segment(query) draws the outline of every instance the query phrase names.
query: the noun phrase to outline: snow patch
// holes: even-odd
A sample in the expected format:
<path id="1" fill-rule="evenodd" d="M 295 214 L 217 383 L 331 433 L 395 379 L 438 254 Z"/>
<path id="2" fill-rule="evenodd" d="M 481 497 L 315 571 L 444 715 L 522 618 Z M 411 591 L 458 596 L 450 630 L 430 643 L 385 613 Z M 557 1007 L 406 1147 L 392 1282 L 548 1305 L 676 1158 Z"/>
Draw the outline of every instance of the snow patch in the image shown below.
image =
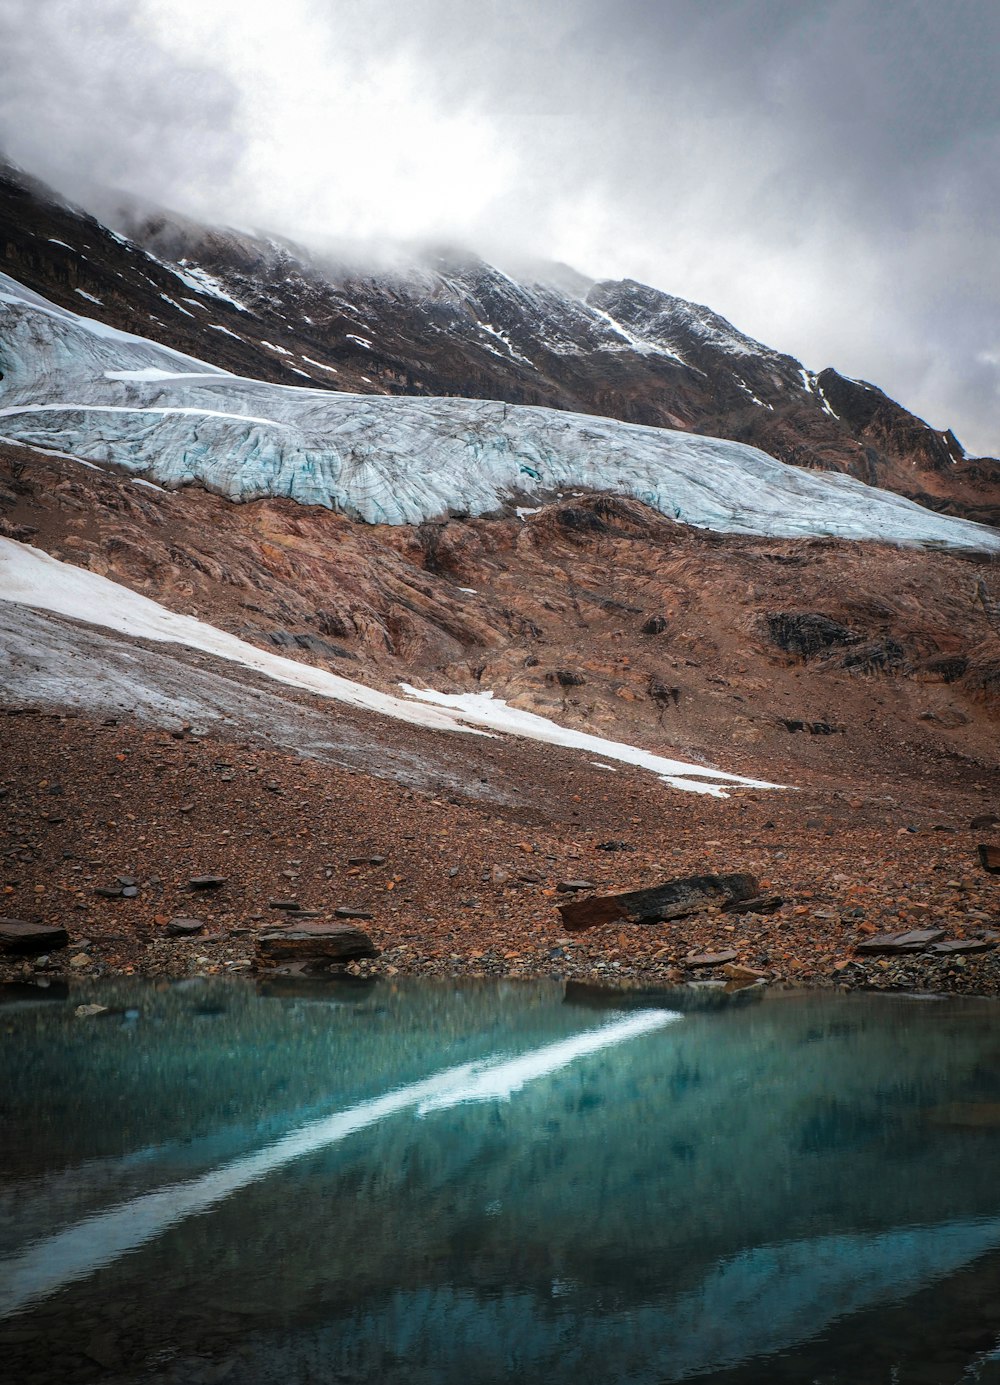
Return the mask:
<path id="1" fill-rule="evenodd" d="M 342 677 L 260 649 L 194 617 L 177 614 L 146 597 L 97 574 L 56 559 L 38 549 L 0 537 L 0 599 L 54 613 L 134 637 L 184 645 L 256 671 L 274 680 L 368 711 L 427 728 L 477 735 L 509 734 L 587 752 L 654 771 L 665 781 L 690 787 L 705 780 L 758 788 L 781 787 L 652 754 L 646 751 L 561 727 L 539 716 L 509 707 L 491 693 L 450 695 L 402 685 L 406 699 L 387 694 Z M 719 795 L 722 790 L 714 783 L 692 789 Z"/>
<path id="2" fill-rule="evenodd" d="M 159 297 L 169 305 L 173 307 L 185 315 L 193 318 L 194 314 L 190 312 L 187 308 L 182 307 L 178 302 L 164 293 L 160 293 Z"/>
<path id="3" fill-rule="evenodd" d="M 228 303 L 244 313 L 251 312 L 248 308 L 228 291 L 222 282 L 203 268 L 188 264 L 183 260 L 177 265 L 164 266 L 189 288 Z"/>
<path id="4" fill-rule="evenodd" d="M 721 781 L 725 785 L 775 789 L 783 786 L 765 781 L 751 779 L 698 765 L 657 755 L 646 750 L 561 726 L 533 713 L 511 706 L 491 692 L 456 694 L 447 694 L 402 683 L 401 687 L 407 695 L 456 712 L 466 721 L 497 731 L 584 751 L 651 771 L 664 781 L 693 791 L 728 797 L 716 784 L 703 784 L 703 780 Z"/>

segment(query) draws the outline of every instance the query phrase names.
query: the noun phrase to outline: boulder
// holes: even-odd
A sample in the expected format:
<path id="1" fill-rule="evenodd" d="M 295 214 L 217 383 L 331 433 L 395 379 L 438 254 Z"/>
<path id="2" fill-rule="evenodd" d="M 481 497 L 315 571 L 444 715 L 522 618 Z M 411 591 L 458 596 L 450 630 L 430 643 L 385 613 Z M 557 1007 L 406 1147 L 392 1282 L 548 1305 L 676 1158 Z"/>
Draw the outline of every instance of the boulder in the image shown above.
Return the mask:
<path id="1" fill-rule="evenodd" d="M 714 953 L 704 953 L 686 957 L 683 964 L 686 968 L 709 968 L 729 965 L 736 962 L 738 954 L 735 950 L 729 949 Z M 726 975 L 732 975 L 728 969 Z"/>
<path id="2" fill-rule="evenodd" d="M 174 917 L 167 923 L 166 930 L 168 935 L 180 937 L 192 936 L 201 932 L 205 926 L 202 920 L 184 917 Z"/>
<path id="3" fill-rule="evenodd" d="M 67 931 L 59 926 L 31 923 L 13 919 L 0 919 L 0 954 L 39 955 L 66 947 L 69 941 Z"/>
<path id="4" fill-rule="evenodd" d="M 746 913 L 767 914 L 775 912 L 783 905 L 784 901 L 783 897 L 779 895 L 764 895 L 746 899 L 728 899 L 721 906 L 723 912 L 742 914 Z"/>
<path id="5" fill-rule="evenodd" d="M 617 921 L 652 924 L 684 916 L 701 910 L 712 904 L 756 898 L 760 895 L 757 879 L 749 874 L 712 875 L 676 878 L 650 888 L 614 895 L 589 897 L 557 905 L 566 929 L 575 930 Z"/>
<path id="6" fill-rule="evenodd" d="M 984 844 L 979 844 L 977 850 L 982 867 L 990 873 L 1000 874 L 1000 845 Z"/>
<path id="7" fill-rule="evenodd" d="M 940 928 L 929 928 L 876 936 L 856 944 L 854 949 L 857 953 L 867 955 L 903 954 L 923 951 L 945 937 L 945 930 Z"/>
<path id="8" fill-rule="evenodd" d="M 994 950 L 997 946 L 997 940 L 980 938 L 978 939 L 966 939 L 946 940 L 932 944 L 929 949 L 930 954 L 946 956 L 981 953 Z"/>
<path id="9" fill-rule="evenodd" d="M 304 925 L 264 934 L 258 940 L 259 951 L 267 959 L 319 960 L 336 961 L 378 956 L 378 952 L 369 936 L 361 929 L 344 924 L 304 924 Z"/>

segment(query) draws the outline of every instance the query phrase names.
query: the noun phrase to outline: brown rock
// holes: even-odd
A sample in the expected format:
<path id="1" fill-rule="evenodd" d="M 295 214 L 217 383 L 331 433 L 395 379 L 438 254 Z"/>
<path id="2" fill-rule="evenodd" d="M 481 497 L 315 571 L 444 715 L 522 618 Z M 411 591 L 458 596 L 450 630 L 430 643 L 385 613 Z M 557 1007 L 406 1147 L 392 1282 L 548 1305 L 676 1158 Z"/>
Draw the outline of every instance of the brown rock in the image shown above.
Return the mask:
<path id="1" fill-rule="evenodd" d="M 855 951 L 862 954 L 871 955 L 909 953 L 922 951 L 945 937 L 945 929 L 917 929 L 899 933 L 879 935 L 855 944 Z"/>
<path id="2" fill-rule="evenodd" d="M 200 933 L 204 926 L 204 921 L 185 917 L 175 917 L 170 920 L 166 927 L 166 932 L 172 936 L 190 936 Z"/>
<path id="3" fill-rule="evenodd" d="M 728 962 L 723 967 L 724 975 L 734 980 L 750 982 L 766 979 L 767 973 L 736 962 Z"/>
<path id="4" fill-rule="evenodd" d="M 649 924 L 676 918 L 698 911 L 711 903 L 759 897 L 759 887 L 755 878 L 748 874 L 702 875 L 674 879 L 650 888 L 611 896 L 593 896 L 557 906 L 567 929 L 574 930 L 620 920 Z"/>
<path id="5" fill-rule="evenodd" d="M 765 895 L 743 900 L 733 899 L 725 901 L 721 906 L 723 912 L 741 914 L 746 913 L 767 914 L 777 911 L 784 903 L 783 897 L 779 895 Z"/>
<path id="6" fill-rule="evenodd" d="M 730 949 L 715 953 L 706 953 L 690 956 L 684 959 L 684 965 L 689 968 L 705 968 L 722 966 L 736 962 L 737 954 L 734 950 Z"/>
<path id="7" fill-rule="evenodd" d="M 31 923 L 13 919 L 0 919 L 0 954 L 38 955 L 66 947 L 69 940 L 65 929 L 57 926 Z"/>
<path id="8" fill-rule="evenodd" d="M 981 864 L 986 871 L 996 874 L 1000 874 L 1000 846 L 989 844 L 979 844 L 977 850 Z"/>
<path id="9" fill-rule="evenodd" d="M 988 939 L 960 939 L 956 940 L 947 940 L 935 943 L 929 949 L 930 953 L 937 955 L 956 955 L 980 953 L 991 951 L 997 947 L 997 941 Z"/>
<path id="10" fill-rule="evenodd" d="M 283 959 L 313 959 L 342 960 L 377 956 L 378 952 L 369 936 L 361 929 L 342 924 L 308 924 L 303 926 L 262 935 L 258 940 L 258 948 L 266 958 Z"/>

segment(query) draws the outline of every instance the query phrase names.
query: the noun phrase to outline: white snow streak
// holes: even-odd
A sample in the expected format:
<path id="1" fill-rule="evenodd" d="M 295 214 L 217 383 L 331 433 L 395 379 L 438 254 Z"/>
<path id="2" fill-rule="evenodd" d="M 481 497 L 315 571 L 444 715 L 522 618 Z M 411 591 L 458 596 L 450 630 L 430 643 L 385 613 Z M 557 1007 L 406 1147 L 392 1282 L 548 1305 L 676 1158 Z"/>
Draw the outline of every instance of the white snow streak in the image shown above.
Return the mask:
<path id="1" fill-rule="evenodd" d="M 329 672 L 260 649 L 198 619 L 172 612 L 150 599 L 97 574 L 56 559 L 35 548 L 0 537 L 0 599 L 51 612 L 139 638 L 180 644 L 252 669 L 272 679 L 362 709 L 426 728 L 470 734 L 509 734 L 587 752 L 649 769 L 671 784 L 680 779 L 694 791 L 720 794 L 717 786 L 699 783 L 707 778 L 731 786 L 780 787 L 676 760 L 565 728 L 536 715 L 514 709 L 490 693 L 454 696 L 404 687 L 412 701 L 384 693 Z"/>

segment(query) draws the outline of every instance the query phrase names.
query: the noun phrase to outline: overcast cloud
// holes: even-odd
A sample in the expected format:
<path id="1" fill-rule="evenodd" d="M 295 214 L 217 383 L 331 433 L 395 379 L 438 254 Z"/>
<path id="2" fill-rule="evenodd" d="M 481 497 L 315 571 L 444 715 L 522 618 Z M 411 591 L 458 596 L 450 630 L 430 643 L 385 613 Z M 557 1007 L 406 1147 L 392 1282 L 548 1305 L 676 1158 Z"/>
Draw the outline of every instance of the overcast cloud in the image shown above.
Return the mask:
<path id="1" fill-rule="evenodd" d="M 198 217 L 281 232 L 309 244 L 335 238 L 447 238 L 491 255 L 561 258 L 594 277 L 631 276 L 714 307 L 748 332 L 818 368 L 828 364 L 875 382 L 940 428 L 951 425 L 970 450 L 1000 454 L 1000 80 L 1000 3 L 985 0 L 598 0 L 0 0 L 0 148 L 23 166 L 97 208 L 103 187 L 119 187 Z"/>

